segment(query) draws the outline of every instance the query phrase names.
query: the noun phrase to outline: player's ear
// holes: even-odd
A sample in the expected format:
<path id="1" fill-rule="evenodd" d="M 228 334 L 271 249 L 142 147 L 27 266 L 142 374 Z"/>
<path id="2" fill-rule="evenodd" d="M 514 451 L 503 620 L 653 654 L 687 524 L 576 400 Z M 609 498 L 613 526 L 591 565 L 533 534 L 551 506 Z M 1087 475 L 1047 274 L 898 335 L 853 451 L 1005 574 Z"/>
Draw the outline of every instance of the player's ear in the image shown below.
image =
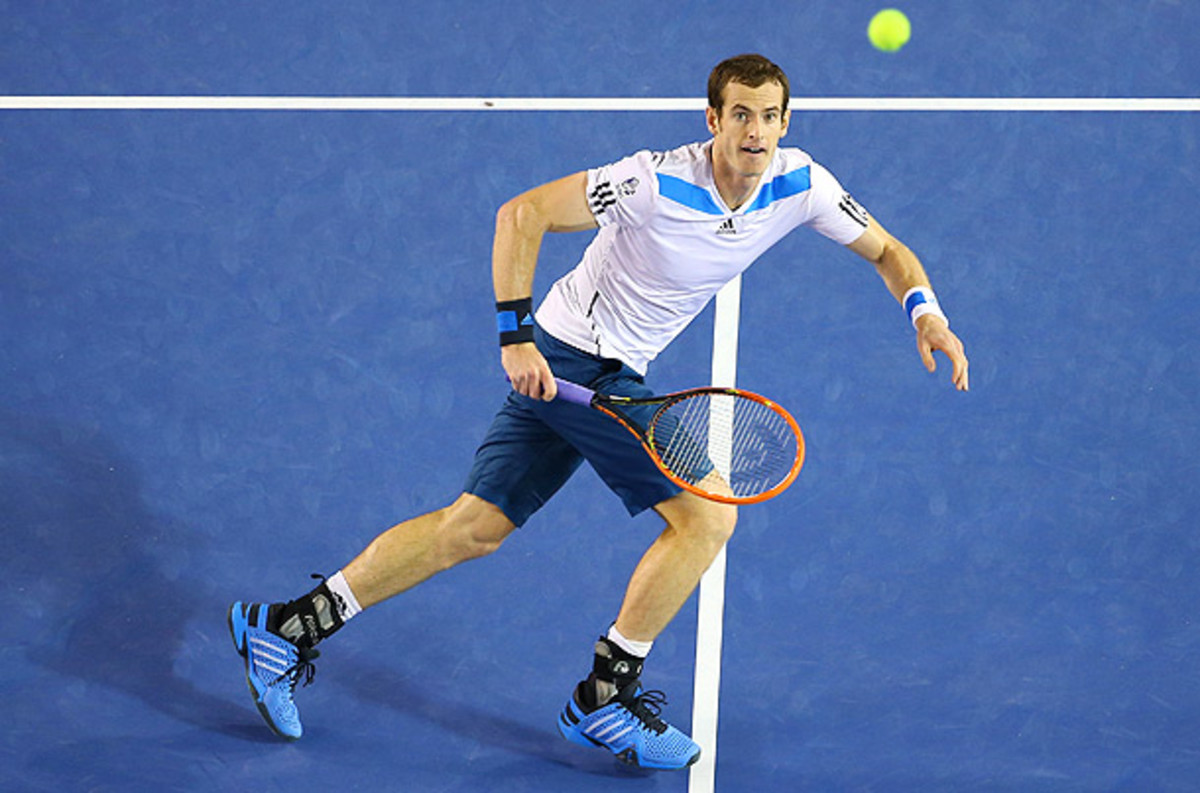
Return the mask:
<path id="1" fill-rule="evenodd" d="M 710 106 L 707 106 L 705 111 L 707 127 L 711 134 L 716 135 L 719 128 L 719 116 L 717 111 Z"/>
<path id="2" fill-rule="evenodd" d="M 779 137 L 782 139 L 787 133 L 789 127 L 791 111 L 789 109 L 784 111 L 782 115 L 781 132 Z"/>

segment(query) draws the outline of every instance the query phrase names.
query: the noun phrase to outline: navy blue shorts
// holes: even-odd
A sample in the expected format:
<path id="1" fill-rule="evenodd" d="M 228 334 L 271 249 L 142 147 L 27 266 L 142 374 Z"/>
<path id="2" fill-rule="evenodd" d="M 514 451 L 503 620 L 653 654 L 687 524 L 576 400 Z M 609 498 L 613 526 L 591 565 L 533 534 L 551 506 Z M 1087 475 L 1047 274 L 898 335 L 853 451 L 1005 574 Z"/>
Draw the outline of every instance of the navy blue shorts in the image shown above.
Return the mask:
<path id="1" fill-rule="evenodd" d="M 496 505 L 516 526 L 521 526 L 560 489 L 585 459 L 622 502 L 633 516 L 679 493 L 681 489 L 664 476 L 646 454 L 637 438 L 618 422 L 596 410 L 560 400 L 545 402 L 511 392 L 495 417 L 475 457 L 463 490 Z M 602 358 L 577 349 L 535 328 L 535 342 L 556 376 L 604 393 L 634 396 L 652 396 L 641 375 L 618 360 Z"/>

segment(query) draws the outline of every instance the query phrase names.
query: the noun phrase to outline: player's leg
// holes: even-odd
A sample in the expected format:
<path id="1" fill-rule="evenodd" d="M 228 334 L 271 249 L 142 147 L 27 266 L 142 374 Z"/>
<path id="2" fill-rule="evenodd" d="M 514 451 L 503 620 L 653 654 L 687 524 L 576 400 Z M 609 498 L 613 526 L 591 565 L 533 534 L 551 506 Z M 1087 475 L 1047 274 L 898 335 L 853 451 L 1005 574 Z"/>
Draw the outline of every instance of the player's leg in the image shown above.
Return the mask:
<path id="1" fill-rule="evenodd" d="M 667 523 L 665 529 L 643 556 L 632 575 L 616 623 L 619 632 L 633 641 L 651 642 L 662 632 L 697 586 L 702 576 L 732 535 L 737 519 L 736 506 L 711 501 L 687 492 L 683 492 L 654 507 Z"/>
<path id="2" fill-rule="evenodd" d="M 305 595 L 287 603 L 235 603 L 230 610 L 230 628 L 237 650 L 245 660 L 248 681 L 260 713 L 276 733 L 295 740 L 302 733 L 293 695 L 297 683 L 311 680 L 315 647 L 364 609 L 415 586 L 436 573 L 491 552 L 564 484 L 582 460 L 577 452 L 525 408 L 522 399 L 511 395 L 496 417 L 477 454 L 462 495 L 450 506 L 401 523 L 380 534 L 349 564 Z"/>
<path id="3" fill-rule="evenodd" d="M 381 533 L 344 568 L 305 595 L 287 603 L 271 605 L 268 628 L 301 648 L 312 648 L 335 633 L 352 617 L 364 610 L 413 587 L 436 574 L 461 563 L 493 553 L 515 528 L 513 522 L 496 506 L 470 493 L 464 493 L 449 506 L 405 521 Z"/>
<path id="4" fill-rule="evenodd" d="M 699 759 L 700 746 L 660 716 L 666 697 L 660 692 L 644 690 L 640 681 L 642 667 L 655 639 L 679 611 L 734 530 L 737 508 L 702 499 L 689 493 L 680 493 L 654 507 L 668 524 L 641 559 L 632 576 L 616 622 L 596 644 L 592 674 L 578 685 L 560 718 L 560 731 L 571 741 L 604 745 L 621 759 L 645 767 L 669 769 L 684 768 Z"/>
<path id="5" fill-rule="evenodd" d="M 409 589 L 436 574 L 459 564 L 494 552 L 515 528 L 515 524 L 496 506 L 470 493 L 463 493 L 451 506 L 396 525 L 378 536 L 342 571 L 359 604 L 365 609 Z"/>
<path id="6" fill-rule="evenodd" d="M 233 603 L 227 620 L 235 646 L 245 663 L 247 681 L 260 714 L 275 733 L 290 740 L 299 739 L 303 731 L 293 696 L 298 683 L 310 683 L 314 673 L 313 661 L 318 655 L 316 645 L 333 634 L 363 609 L 418 584 L 438 572 L 494 551 L 515 526 L 498 508 L 475 496 L 463 493 L 451 506 L 398 524 L 380 535 L 350 564 L 306 594 L 286 603 Z"/>

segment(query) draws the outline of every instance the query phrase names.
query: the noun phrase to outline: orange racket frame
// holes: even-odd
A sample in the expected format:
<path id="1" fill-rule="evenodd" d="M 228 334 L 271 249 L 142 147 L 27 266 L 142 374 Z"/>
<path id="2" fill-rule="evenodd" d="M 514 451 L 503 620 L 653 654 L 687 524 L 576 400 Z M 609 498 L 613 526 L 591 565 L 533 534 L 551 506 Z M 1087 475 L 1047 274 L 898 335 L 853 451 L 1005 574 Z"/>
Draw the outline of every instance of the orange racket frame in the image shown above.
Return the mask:
<path id="1" fill-rule="evenodd" d="M 749 504 L 762 502 L 780 494 L 794 482 L 804 463 L 806 448 L 804 437 L 799 425 L 787 410 L 769 398 L 742 389 L 719 387 L 702 387 L 649 398 L 624 397 L 600 394 L 577 384 L 556 378 L 559 398 L 578 404 L 589 406 L 616 420 L 637 438 L 651 459 L 667 478 L 685 490 L 710 500 L 730 504 Z M 670 405 L 704 395 L 720 395 L 749 400 L 769 409 L 785 420 L 796 440 L 796 454 L 788 472 L 774 485 L 763 492 L 740 496 L 715 492 L 692 483 L 671 470 L 654 448 L 654 427 L 657 419 Z M 647 428 L 641 427 L 620 412 L 620 406 L 659 405 Z"/>

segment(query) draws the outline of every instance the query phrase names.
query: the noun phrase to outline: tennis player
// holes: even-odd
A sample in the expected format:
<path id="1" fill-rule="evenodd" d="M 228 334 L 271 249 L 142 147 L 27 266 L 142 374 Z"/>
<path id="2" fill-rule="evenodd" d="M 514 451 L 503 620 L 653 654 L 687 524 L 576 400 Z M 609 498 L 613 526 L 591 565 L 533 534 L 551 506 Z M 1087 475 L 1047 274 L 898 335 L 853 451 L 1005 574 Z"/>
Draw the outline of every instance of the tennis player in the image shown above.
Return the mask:
<path id="1" fill-rule="evenodd" d="M 267 724 L 282 737 L 297 739 L 303 731 L 293 696 L 298 682 L 311 682 L 316 645 L 357 615 L 450 567 L 491 553 L 551 497 L 586 459 L 632 515 L 653 508 L 666 523 L 633 572 L 616 618 L 595 644 L 593 668 L 571 694 L 559 717 L 558 730 L 574 743 L 605 748 L 626 763 L 653 769 L 681 769 L 697 761 L 701 747 L 663 719 L 664 695 L 641 686 L 642 667 L 655 639 L 677 613 L 734 530 L 737 508 L 682 491 L 658 470 L 629 431 L 599 412 L 555 399 L 554 375 L 606 394 L 651 395 L 643 379 L 651 362 L 728 282 L 795 227 L 807 226 L 872 263 L 915 327 L 918 354 L 931 372 L 936 350 L 950 358 L 954 387 L 968 390 L 968 362 L 959 339 L 950 329 L 920 261 L 846 192 L 832 174 L 800 149 L 777 147 L 789 128 L 789 81 L 780 67 L 759 55 L 741 55 L 718 64 L 709 76 L 706 118 L 711 139 L 663 152 L 645 151 L 535 188 L 504 203 L 497 214 L 492 269 L 503 368 L 513 386 L 478 450 L 461 495 L 445 508 L 398 524 L 375 538 L 361 554 L 306 595 L 287 603 L 233 603 L 228 621 L 256 703 Z M 554 284 L 535 312 L 531 286 L 544 233 L 587 230 L 596 233 L 578 265 Z"/>

